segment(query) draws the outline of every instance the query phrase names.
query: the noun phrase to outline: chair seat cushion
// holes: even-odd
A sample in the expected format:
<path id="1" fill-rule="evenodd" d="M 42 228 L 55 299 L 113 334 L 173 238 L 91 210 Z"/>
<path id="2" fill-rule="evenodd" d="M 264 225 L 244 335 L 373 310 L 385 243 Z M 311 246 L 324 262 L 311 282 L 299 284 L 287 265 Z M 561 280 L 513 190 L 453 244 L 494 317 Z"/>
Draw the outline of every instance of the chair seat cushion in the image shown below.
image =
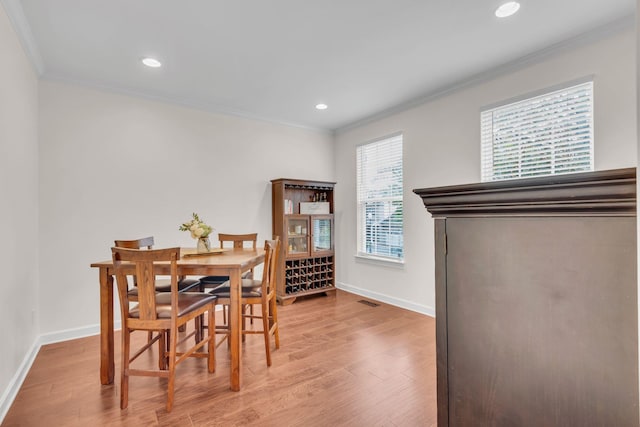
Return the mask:
<path id="1" fill-rule="evenodd" d="M 198 292 L 183 292 L 178 294 L 178 316 L 184 315 L 205 305 L 216 301 L 217 296 Z M 158 293 L 156 296 L 156 310 L 159 318 L 167 319 L 171 318 L 171 293 Z M 139 318 L 139 306 L 137 304 L 130 309 L 130 317 Z"/>
<path id="2" fill-rule="evenodd" d="M 178 290 L 181 292 L 188 291 L 194 288 L 199 286 L 202 282 L 198 279 L 183 279 L 178 282 Z M 171 292 L 171 286 L 170 279 L 157 279 L 155 287 L 157 292 Z"/>
<path id="3" fill-rule="evenodd" d="M 206 287 L 211 287 L 211 285 L 218 285 L 222 284 L 230 279 L 229 276 L 205 276 L 198 279 L 205 285 L 209 285 Z M 251 279 L 252 272 L 247 270 L 242 276 L 243 279 Z"/>
<path id="4" fill-rule="evenodd" d="M 228 280 L 229 280 L 229 276 L 204 276 L 199 279 L 202 283 L 208 287 L 210 287 L 213 285 L 219 285 L 223 283 Z"/>
<path id="5" fill-rule="evenodd" d="M 261 281 L 252 279 L 242 279 L 242 297 L 261 297 Z M 209 294 L 216 295 L 220 298 L 230 298 L 230 285 L 229 280 L 220 286 L 210 291 Z"/>
<path id="6" fill-rule="evenodd" d="M 250 292 L 258 290 L 261 288 L 261 281 L 252 279 L 242 279 L 242 292 Z M 229 292 L 230 286 L 230 282 L 227 280 L 219 286 L 209 292 L 212 294 L 216 294 L 220 292 Z"/>
<path id="7" fill-rule="evenodd" d="M 197 279 L 184 279 L 178 282 L 178 288 L 179 292 L 189 291 L 191 289 L 199 286 L 201 282 Z M 170 279 L 160 279 L 156 281 L 156 292 L 170 292 L 171 288 Z M 133 296 L 137 297 L 138 293 L 138 288 L 133 286 L 128 292 L 129 297 Z"/>
<path id="8" fill-rule="evenodd" d="M 242 298 L 258 298 L 262 295 L 260 290 L 256 290 L 258 291 L 243 292 L 242 294 Z M 221 291 L 221 292 L 215 294 L 218 298 L 223 299 L 229 299 L 230 297 L 230 293 L 227 289 L 226 293 L 225 291 Z"/>

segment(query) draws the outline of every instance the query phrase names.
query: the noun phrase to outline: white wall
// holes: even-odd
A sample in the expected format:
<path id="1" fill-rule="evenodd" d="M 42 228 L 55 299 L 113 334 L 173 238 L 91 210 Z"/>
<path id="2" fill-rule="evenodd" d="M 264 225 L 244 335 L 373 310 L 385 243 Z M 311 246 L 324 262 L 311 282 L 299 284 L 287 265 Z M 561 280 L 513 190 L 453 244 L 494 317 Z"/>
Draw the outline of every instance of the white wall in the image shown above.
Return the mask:
<path id="1" fill-rule="evenodd" d="M 329 180 L 334 178 L 333 136 L 312 131 L 201 111 L 64 84 L 42 81 L 40 87 L 40 209 L 41 329 L 45 333 L 99 324 L 98 270 L 89 268 L 90 263 L 111 258 L 110 249 L 114 239 L 129 239 L 153 235 L 157 247 L 174 245 L 196 246 L 188 233 L 178 231 L 179 224 L 190 219 L 192 212 L 196 212 L 218 231 L 232 233 L 259 232 L 259 239 L 271 238 L 271 179 L 282 177 Z"/>
<path id="2" fill-rule="evenodd" d="M 336 228 L 343 231 L 337 241 L 337 277 L 341 287 L 429 314 L 435 313 L 434 276 L 433 223 L 419 197 L 412 193 L 412 189 L 478 182 L 480 178 L 480 142 L 479 113 L 481 107 L 594 74 L 595 128 L 595 166 L 597 170 L 636 166 L 637 160 L 636 123 L 635 28 L 625 28 L 591 42 L 552 54 L 495 78 L 451 93 L 406 111 L 339 133 L 336 139 L 336 179 L 340 188 L 335 205 L 339 211 Z M 353 256 L 356 252 L 355 145 L 400 131 L 404 136 L 405 266 L 401 269 L 359 261 Z M 343 236 L 348 229 L 350 236 Z"/>
<path id="3" fill-rule="evenodd" d="M 0 283 L 0 340 L 2 344 L 0 354 L 0 404 L 10 384 L 15 382 L 15 375 L 38 334 L 37 323 L 38 246 L 38 211 L 37 98 L 38 82 L 4 10 L 0 5 L 0 242 L 0 269 L 2 276 Z M 0 421 L 2 418 L 2 405 L 0 405 Z"/>

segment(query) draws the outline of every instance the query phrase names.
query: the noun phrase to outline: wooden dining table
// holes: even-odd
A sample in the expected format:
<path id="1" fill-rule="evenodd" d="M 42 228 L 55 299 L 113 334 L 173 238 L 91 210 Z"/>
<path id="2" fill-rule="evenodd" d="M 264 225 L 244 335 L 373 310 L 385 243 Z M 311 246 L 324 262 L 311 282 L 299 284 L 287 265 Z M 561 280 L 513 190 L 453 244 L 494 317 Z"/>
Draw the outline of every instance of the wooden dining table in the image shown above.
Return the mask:
<path id="1" fill-rule="evenodd" d="M 195 254 L 195 249 L 181 249 L 181 259 L 177 262 L 179 276 L 230 276 L 230 298 L 229 321 L 230 332 L 229 341 L 231 362 L 230 367 L 230 390 L 239 392 L 242 382 L 241 355 L 241 276 L 245 272 L 264 262 L 265 252 L 262 248 L 255 249 L 249 248 L 235 248 L 221 250 L 208 255 Z M 99 268 L 100 296 L 100 379 L 102 384 L 112 384 L 114 379 L 114 269 L 112 260 L 91 263 L 91 267 Z M 160 263 L 156 274 L 165 275 L 170 275 L 168 262 L 165 270 Z"/>

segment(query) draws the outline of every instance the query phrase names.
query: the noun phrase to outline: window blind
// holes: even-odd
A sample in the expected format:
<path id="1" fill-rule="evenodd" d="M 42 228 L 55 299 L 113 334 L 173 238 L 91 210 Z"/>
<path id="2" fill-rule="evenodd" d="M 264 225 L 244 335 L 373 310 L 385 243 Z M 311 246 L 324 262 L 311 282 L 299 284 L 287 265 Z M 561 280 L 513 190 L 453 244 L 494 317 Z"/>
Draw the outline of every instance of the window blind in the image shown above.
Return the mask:
<path id="1" fill-rule="evenodd" d="M 402 134 L 358 146 L 357 151 L 357 192 L 358 214 L 358 254 L 399 260 L 403 260 L 403 170 L 402 147 L 403 143 Z"/>
<path id="2" fill-rule="evenodd" d="M 593 170 L 593 82 L 588 82 L 481 112 L 481 156 L 482 182 L 586 171 Z"/>

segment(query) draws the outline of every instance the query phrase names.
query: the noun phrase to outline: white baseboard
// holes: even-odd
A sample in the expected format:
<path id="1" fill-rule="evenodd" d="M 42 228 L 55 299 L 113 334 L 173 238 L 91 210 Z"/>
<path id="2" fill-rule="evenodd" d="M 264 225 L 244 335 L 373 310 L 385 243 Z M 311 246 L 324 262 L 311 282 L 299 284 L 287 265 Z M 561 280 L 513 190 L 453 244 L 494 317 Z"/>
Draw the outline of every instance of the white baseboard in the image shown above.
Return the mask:
<path id="1" fill-rule="evenodd" d="M 82 338 L 99 334 L 100 330 L 99 324 L 96 324 L 83 327 L 59 331 L 40 335 L 35 340 L 8 386 L 0 398 L 0 424 L 2 423 L 18 393 L 41 347 L 44 345 L 76 339 Z M 374 292 L 346 284 L 338 282 L 336 287 L 344 291 L 370 298 L 389 304 L 433 317 L 435 316 L 435 310 L 431 307 L 418 304 L 405 300 Z M 118 321 L 114 323 L 114 329 L 119 330 L 122 324 Z M 222 307 L 216 307 L 217 311 Z"/>
<path id="2" fill-rule="evenodd" d="M 100 334 L 100 324 L 95 324 L 83 327 L 65 330 L 44 334 L 39 336 L 40 345 L 44 345 L 61 342 Z M 121 326 L 120 322 L 114 322 L 114 330 L 119 330 Z"/>
<path id="3" fill-rule="evenodd" d="M 435 317 L 435 311 L 434 307 L 414 303 L 414 302 L 371 291 L 357 287 L 341 282 L 336 282 L 336 287 L 347 292 L 371 298 L 388 304 L 433 317 Z"/>
<path id="4" fill-rule="evenodd" d="M 3 393 L 0 397 L 0 424 L 2 423 L 18 393 L 42 345 L 44 345 L 92 336 L 100 334 L 100 324 L 95 324 L 82 327 L 43 334 L 38 336 L 24 358 L 16 373 Z M 114 330 L 122 329 L 120 320 L 114 322 Z M 216 311 L 222 310 L 222 306 L 217 306 Z"/>
<path id="5" fill-rule="evenodd" d="M 36 358 L 41 347 L 45 345 L 99 334 L 99 324 L 89 326 L 50 333 L 41 335 L 36 338 L 9 384 L 0 398 L 0 424 L 2 423 L 18 393 L 30 369 Z M 119 321 L 114 323 L 114 329 L 120 329 L 121 325 Z"/>
<path id="6" fill-rule="evenodd" d="M 0 398 L 0 424 L 2 423 L 11 406 L 17 395 L 19 390 L 27 375 L 36 357 L 41 346 L 37 337 L 36 339 L 26 355 L 14 376 Z"/>

